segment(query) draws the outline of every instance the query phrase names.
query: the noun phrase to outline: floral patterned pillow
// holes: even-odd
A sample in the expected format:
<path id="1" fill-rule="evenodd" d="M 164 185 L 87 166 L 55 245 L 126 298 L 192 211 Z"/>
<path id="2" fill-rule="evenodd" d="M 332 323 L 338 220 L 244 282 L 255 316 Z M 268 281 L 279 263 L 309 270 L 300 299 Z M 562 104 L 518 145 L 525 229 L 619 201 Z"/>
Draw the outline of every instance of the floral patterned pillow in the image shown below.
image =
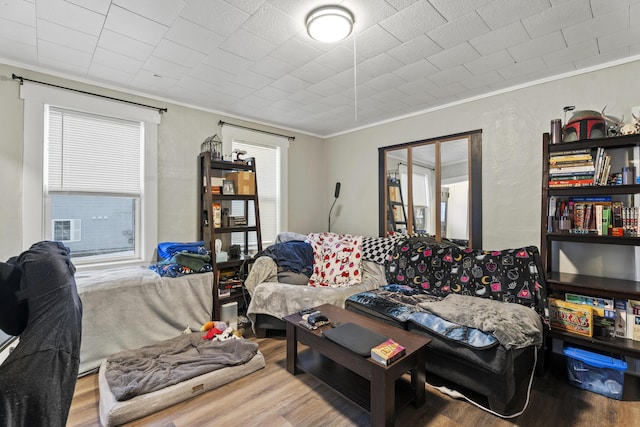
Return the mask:
<path id="1" fill-rule="evenodd" d="M 312 246 L 314 253 L 313 271 L 308 286 L 319 287 L 343 287 L 361 284 L 362 236 L 341 235 L 326 232 L 324 233 L 312 233 L 307 236 L 307 242 Z"/>

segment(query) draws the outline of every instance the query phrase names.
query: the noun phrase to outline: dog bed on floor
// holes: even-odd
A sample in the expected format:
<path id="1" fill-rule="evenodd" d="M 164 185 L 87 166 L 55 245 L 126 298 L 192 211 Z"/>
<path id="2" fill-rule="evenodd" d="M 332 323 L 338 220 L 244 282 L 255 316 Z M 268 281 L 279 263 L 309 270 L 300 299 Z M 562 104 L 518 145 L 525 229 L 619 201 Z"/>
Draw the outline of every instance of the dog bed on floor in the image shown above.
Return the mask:
<path id="1" fill-rule="evenodd" d="M 120 425 L 133 420 L 153 413 L 243 377 L 264 367 L 266 362 L 259 349 L 254 356 L 245 363 L 233 366 L 229 366 L 214 370 L 157 390 L 135 396 L 127 400 L 118 401 L 107 379 L 107 371 L 110 359 L 104 360 L 100 366 L 98 375 L 100 399 L 99 403 L 100 419 L 103 426 L 109 426 Z"/>

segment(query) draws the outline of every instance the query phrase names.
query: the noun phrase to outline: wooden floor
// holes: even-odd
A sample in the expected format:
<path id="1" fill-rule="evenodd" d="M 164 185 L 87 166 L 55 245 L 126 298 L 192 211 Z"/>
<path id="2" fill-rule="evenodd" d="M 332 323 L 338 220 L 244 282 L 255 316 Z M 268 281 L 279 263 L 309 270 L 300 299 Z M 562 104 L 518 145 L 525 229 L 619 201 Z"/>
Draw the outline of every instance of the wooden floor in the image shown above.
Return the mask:
<path id="1" fill-rule="evenodd" d="M 293 376 L 285 370 L 286 349 L 284 336 L 275 335 L 267 338 L 249 338 L 258 343 L 266 361 L 266 367 L 246 377 L 149 416 L 129 423 L 128 426 L 168 426 L 172 427 L 217 426 L 369 426 L 369 414 L 344 398 L 338 393 L 306 374 Z M 508 421 L 490 414 L 465 401 L 453 399 L 427 387 L 426 405 L 418 409 L 410 405 L 397 414 L 397 426 L 580 426 L 590 427 L 601 426 L 640 426 L 640 403 L 636 397 L 627 400 L 619 401 L 572 387 L 567 383 L 564 362 L 553 364 L 545 375 L 534 379 L 529 406 L 521 416 Z M 78 379 L 67 426 L 99 426 L 97 373 Z M 625 397 L 638 396 L 639 378 L 627 376 L 625 382 Z"/>

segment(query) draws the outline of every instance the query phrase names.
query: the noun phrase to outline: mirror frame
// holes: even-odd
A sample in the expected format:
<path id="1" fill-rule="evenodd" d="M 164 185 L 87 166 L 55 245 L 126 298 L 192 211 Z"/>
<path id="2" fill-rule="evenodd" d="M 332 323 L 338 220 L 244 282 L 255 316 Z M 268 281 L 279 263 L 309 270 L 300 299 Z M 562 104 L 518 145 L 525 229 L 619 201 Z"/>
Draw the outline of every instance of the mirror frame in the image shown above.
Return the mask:
<path id="1" fill-rule="evenodd" d="M 451 140 L 468 139 L 468 146 L 469 160 L 468 164 L 469 188 L 469 247 L 482 250 L 482 129 L 466 132 L 439 137 L 409 142 L 390 146 L 379 147 L 379 236 L 386 236 L 388 195 L 387 188 L 387 171 L 386 154 L 390 151 L 413 148 L 424 145 L 435 144 L 436 148 L 436 205 L 439 206 L 441 185 L 440 154 L 440 144 Z M 439 208 L 436 212 L 436 238 L 439 242 L 441 238 L 441 222 Z M 409 207 L 409 215 L 412 215 L 411 208 L 413 204 L 411 190 L 407 196 L 407 203 Z M 412 165 L 411 150 L 408 150 L 407 162 Z M 407 225 L 412 232 L 412 218 L 409 216 Z M 409 189 L 411 189 L 411 181 L 409 181 Z"/>

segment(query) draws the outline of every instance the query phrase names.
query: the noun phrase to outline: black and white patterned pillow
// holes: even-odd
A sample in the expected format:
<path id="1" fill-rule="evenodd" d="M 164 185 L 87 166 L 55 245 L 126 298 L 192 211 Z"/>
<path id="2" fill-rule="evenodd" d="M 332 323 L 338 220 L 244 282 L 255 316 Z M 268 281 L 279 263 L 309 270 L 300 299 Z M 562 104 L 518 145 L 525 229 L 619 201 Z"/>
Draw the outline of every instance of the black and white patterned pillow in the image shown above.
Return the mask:
<path id="1" fill-rule="evenodd" d="M 400 238 L 404 239 L 407 236 L 399 236 L 397 237 L 363 237 L 362 248 L 363 246 L 363 259 L 371 261 L 379 264 L 384 265 L 387 260 L 389 255 Z"/>

